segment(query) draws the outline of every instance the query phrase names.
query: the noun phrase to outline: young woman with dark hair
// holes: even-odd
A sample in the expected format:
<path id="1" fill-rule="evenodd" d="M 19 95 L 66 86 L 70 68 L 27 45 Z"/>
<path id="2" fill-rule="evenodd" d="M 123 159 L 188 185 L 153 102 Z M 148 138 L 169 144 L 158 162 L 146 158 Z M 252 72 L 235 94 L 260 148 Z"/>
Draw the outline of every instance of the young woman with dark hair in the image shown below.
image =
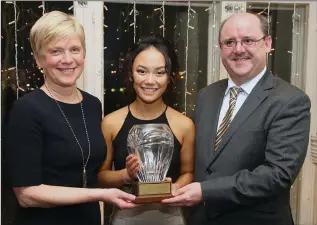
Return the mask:
<path id="1" fill-rule="evenodd" d="M 107 144 L 107 158 L 103 165 L 99 175 L 99 179 L 102 184 L 107 187 L 116 187 L 128 191 L 125 185 L 135 179 L 139 169 L 139 162 L 137 157 L 128 153 L 127 148 L 127 139 L 130 129 L 137 124 L 165 124 L 169 126 L 174 136 L 174 151 L 170 167 L 167 173 L 167 177 L 171 178 L 173 183 L 172 186 L 173 191 L 193 181 L 194 159 L 194 147 L 195 131 L 193 123 L 190 119 L 167 105 L 168 92 L 172 93 L 174 86 L 175 77 L 178 73 L 179 66 L 173 44 L 169 41 L 159 36 L 152 36 L 141 39 L 135 46 L 126 58 L 125 69 L 128 82 L 128 88 L 134 97 L 134 101 L 130 104 L 108 115 L 103 119 L 102 126 L 103 133 Z M 130 225 L 135 224 L 141 225 L 146 224 L 184 224 L 183 217 L 180 208 L 166 206 L 159 203 L 157 204 L 148 204 L 138 207 L 134 210 L 116 210 L 113 214 L 111 224 L 115 225 L 126 224 Z M 113 163 L 115 170 L 112 170 Z"/>

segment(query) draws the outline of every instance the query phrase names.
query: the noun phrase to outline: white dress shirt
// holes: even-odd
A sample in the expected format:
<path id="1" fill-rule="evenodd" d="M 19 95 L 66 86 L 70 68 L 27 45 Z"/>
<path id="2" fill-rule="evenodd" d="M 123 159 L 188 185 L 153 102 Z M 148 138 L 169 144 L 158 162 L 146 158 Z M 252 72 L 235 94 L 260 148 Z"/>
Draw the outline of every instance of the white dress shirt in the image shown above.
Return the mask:
<path id="1" fill-rule="evenodd" d="M 243 91 L 239 93 L 237 99 L 235 107 L 233 111 L 231 122 L 251 92 L 258 82 L 263 76 L 265 74 L 266 68 L 266 66 L 259 74 L 247 82 L 241 85 L 240 87 Z M 231 87 L 239 87 L 239 86 L 235 84 L 232 80 L 230 76 L 229 75 L 228 81 L 228 85 L 226 90 L 225 93 L 219 117 L 217 130 L 218 130 L 223 119 L 229 107 L 230 92 L 229 91 Z"/>

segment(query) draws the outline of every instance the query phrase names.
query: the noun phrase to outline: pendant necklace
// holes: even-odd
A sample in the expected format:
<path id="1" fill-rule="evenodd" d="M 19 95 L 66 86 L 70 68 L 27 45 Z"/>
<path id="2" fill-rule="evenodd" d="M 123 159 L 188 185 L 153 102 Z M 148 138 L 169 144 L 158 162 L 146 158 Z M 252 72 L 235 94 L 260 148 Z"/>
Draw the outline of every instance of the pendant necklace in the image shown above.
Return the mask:
<path id="1" fill-rule="evenodd" d="M 85 162 L 84 152 L 81 145 L 78 140 L 77 136 L 76 136 L 74 131 L 70 123 L 60 105 L 56 99 L 54 97 L 48 88 L 46 84 L 44 84 L 44 85 L 56 103 L 60 111 L 68 125 L 79 147 L 81 151 L 82 159 L 82 163 L 83 169 L 82 173 L 83 187 L 86 188 L 87 186 L 87 176 L 86 169 L 90 156 L 91 148 L 90 141 L 86 124 L 86 122 L 83 107 L 82 102 L 79 97 L 77 90 L 76 91 L 77 96 L 80 102 L 81 111 L 83 122 L 84 123 L 85 131 L 88 143 L 88 150 L 89 148 L 88 155 L 86 160 Z"/>

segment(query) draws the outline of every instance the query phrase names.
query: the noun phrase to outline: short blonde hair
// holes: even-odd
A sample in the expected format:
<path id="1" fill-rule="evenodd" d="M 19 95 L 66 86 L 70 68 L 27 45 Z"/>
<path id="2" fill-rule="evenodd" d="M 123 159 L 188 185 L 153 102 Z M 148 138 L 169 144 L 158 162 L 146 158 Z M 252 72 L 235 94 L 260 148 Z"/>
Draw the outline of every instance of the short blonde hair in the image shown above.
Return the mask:
<path id="1" fill-rule="evenodd" d="M 85 39 L 85 35 L 84 30 L 81 24 L 76 20 L 74 16 L 58 11 L 53 11 L 43 15 L 40 19 L 38 19 L 31 29 L 30 34 L 30 42 L 34 55 L 39 57 L 43 46 L 46 45 L 55 40 L 73 36 L 78 36 L 82 44 L 85 53 L 86 52 Z"/>

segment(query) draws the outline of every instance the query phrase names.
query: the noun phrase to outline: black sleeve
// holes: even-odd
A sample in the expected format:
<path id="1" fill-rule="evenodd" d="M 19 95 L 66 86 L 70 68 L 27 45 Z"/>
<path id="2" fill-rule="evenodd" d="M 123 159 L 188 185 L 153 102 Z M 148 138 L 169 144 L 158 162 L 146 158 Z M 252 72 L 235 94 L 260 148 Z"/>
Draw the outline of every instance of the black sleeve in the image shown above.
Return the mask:
<path id="1" fill-rule="evenodd" d="M 11 183 L 13 187 L 31 186 L 40 185 L 42 182 L 41 169 L 42 171 L 42 162 L 43 130 L 40 123 L 40 118 L 37 112 L 35 105 L 25 99 L 21 99 L 16 101 L 11 112 L 6 134 L 5 147 L 5 152 Z"/>
<path id="2" fill-rule="evenodd" d="M 95 111 L 93 112 L 95 113 L 97 112 L 97 114 L 101 121 L 103 118 L 103 113 L 102 104 L 100 100 L 95 96 L 91 95 L 92 99 L 91 103 L 93 104 L 93 109 L 97 111 Z"/>
<path id="3" fill-rule="evenodd" d="M 103 113 L 102 104 L 100 100 L 98 98 L 98 116 L 99 114 L 101 121 L 103 118 Z"/>

